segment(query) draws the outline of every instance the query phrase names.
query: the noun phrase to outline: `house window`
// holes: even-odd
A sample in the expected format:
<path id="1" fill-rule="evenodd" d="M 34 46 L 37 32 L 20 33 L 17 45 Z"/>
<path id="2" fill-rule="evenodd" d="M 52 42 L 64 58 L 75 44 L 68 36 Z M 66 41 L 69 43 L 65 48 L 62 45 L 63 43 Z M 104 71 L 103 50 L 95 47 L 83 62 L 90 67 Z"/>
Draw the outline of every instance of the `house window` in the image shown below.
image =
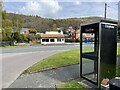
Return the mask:
<path id="1" fill-rule="evenodd" d="M 54 39 L 50 39 L 50 42 L 54 42 Z"/>
<path id="2" fill-rule="evenodd" d="M 42 39 L 42 42 L 49 42 L 49 39 Z"/>
<path id="3" fill-rule="evenodd" d="M 49 42 L 49 39 L 46 39 L 46 42 Z"/>
<path id="4" fill-rule="evenodd" d="M 61 42 L 61 38 L 57 38 L 57 41 L 60 42 Z"/>
<path id="5" fill-rule="evenodd" d="M 42 39 L 42 42 L 46 42 L 46 40 L 44 39 Z"/>
<path id="6" fill-rule="evenodd" d="M 61 40 L 64 41 L 64 39 Z"/>

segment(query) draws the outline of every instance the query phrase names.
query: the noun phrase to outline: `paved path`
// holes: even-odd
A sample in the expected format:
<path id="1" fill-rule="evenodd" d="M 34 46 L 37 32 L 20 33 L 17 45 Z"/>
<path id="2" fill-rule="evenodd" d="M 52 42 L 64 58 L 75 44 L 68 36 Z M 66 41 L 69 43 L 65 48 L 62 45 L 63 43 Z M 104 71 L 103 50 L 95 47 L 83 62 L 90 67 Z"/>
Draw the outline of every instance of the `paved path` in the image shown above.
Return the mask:
<path id="1" fill-rule="evenodd" d="M 118 56 L 117 61 L 117 66 L 120 66 L 120 56 Z"/>
<path id="2" fill-rule="evenodd" d="M 57 68 L 59 69 L 55 69 L 41 72 L 27 75 L 23 76 L 22 76 L 15 81 L 10 87 L 11 88 L 54 88 L 56 84 L 58 84 L 64 82 L 69 81 L 73 79 L 75 79 L 79 77 L 79 65 L 72 65 L 72 66 Z"/>
<path id="3" fill-rule="evenodd" d="M 54 88 L 56 84 L 60 84 L 60 83 L 69 81 L 74 79 L 78 79 L 79 77 L 79 70 L 80 72 L 79 68 L 79 64 L 75 64 L 77 65 L 65 66 L 67 67 L 62 67 L 55 69 L 53 69 L 37 73 L 25 75 L 19 77 L 9 88 Z M 83 66 L 86 67 L 86 64 L 90 67 L 93 63 L 94 62 L 91 62 L 87 63 L 89 62 L 85 63 L 84 64 Z M 86 71 L 86 70 L 82 72 L 84 73 L 88 72 Z M 91 68 L 92 70 L 94 69 L 92 68 Z M 86 69 L 88 70 L 87 67 Z M 90 69 L 89 70 L 90 72 Z"/>
<path id="4" fill-rule="evenodd" d="M 80 69 L 79 64 L 75 64 L 77 65 L 73 65 L 64 67 L 56 68 L 58 69 L 53 69 L 37 73 L 25 75 L 20 76 L 16 81 L 15 79 L 15 82 L 11 84 L 12 85 L 8 88 L 55 88 L 55 85 L 58 84 L 69 81 L 74 79 L 78 79 L 79 77 L 79 70 L 80 72 L 79 67 Z M 87 73 L 92 72 L 94 63 L 95 62 L 91 61 L 89 62 L 85 62 L 83 65 L 84 69 L 83 73 Z"/>

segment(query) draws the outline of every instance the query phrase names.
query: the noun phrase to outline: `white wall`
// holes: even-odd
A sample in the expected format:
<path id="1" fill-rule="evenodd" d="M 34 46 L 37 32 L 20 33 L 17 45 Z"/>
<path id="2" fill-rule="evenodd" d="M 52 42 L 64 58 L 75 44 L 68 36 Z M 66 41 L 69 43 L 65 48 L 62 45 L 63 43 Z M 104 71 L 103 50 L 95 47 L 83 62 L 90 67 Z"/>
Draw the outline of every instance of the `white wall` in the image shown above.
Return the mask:
<path id="1" fill-rule="evenodd" d="M 45 34 L 58 34 L 58 32 L 56 31 L 46 31 Z"/>
<path id="2" fill-rule="evenodd" d="M 63 33 L 62 29 L 60 33 L 57 31 L 46 31 L 45 34 L 63 34 Z"/>
<path id="3" fill-rule="evenodd" d="M 41 44 L 60 44 L 65 43 L 65 39 L 63 38 L 62 37 L 60 42 L 57 41 L 57 38 L 49 38 L 49 42 L 42 42 L 42 38 L 41 40 Z M 54 39 L 54 42 L 50 42 L 50 39 Z M 44 39 L 44 38 L 43 37 L 43 39 Z M 62 41 L 62 39 L 63 39 L 63 40 Z"/>

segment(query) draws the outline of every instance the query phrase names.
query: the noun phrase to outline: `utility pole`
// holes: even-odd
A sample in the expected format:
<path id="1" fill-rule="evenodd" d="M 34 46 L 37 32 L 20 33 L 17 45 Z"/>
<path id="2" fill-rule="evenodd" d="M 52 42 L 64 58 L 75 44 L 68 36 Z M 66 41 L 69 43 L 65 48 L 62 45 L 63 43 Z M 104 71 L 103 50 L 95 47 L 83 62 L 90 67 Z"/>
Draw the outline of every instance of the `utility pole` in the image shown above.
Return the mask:
<path id="1" fill-rule="evenodd" d="M 120 24 L 120 0 L 117 5 L 118 5 L 118 18 Z"/>
<path id="2" fill-rule="evenodd" d="M 105 13 L 104 18 L 106 19 L 107 14 L 106 16 L 107 12 L 107 3 L 105 3 L 105 11 L 104 15 Z"/>

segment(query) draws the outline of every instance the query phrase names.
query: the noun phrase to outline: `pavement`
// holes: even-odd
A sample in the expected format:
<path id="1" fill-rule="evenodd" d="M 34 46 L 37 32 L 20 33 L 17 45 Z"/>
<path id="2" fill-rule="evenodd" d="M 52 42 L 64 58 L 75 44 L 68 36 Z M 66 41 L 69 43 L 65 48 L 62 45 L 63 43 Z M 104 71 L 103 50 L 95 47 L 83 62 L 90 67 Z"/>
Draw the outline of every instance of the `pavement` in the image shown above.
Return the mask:
<path id="1" fill-rule="evenodd" d="M 78 78 L 79 76 L 79 71 L 78 73 L 79 69 L 79 65 L 70 65 L 72 66 L 63 67 L 55 69 L 53 69 L 37 73 L 25 75 L 20 76 L 9 88 L 54 88 L 56 84 L 63 83 L 61 82 L 65 82 Z"/>
<path id="2" fill-rule="evenodd" d="M 115 65 L 120 66 L 120 56 L 118 56 L 117 59 L 117 64 Z"/>
<path id="3" fill-rule="evenodd" d="M 78 79 L 80 75 L 79 71 L 80 67 L 79 64 L 76 64 L 72 65 L 64 67 L 57 68 L 55 69 L 47 70 L 36 73 L 24 75 L 21 75 L 18 79 L 14 81 L 15 82 L 11 84 L 9 88 L 55 88 L 55 84 L 56 85 L 66 82 L 76 79 Z M 94 62 L 92 61 L 88 62 L 84 62 L 83 65 L 83 74 L 86 73 L 92 72 L 94 69 L 93 70 L 94 66 L 93 68 Z M 82 82 L 84 82 L 83 80 Z M 90 85 L 89 87 L 91 87 Z M 120 64 L 119 65 L 120 67 Z"/>

